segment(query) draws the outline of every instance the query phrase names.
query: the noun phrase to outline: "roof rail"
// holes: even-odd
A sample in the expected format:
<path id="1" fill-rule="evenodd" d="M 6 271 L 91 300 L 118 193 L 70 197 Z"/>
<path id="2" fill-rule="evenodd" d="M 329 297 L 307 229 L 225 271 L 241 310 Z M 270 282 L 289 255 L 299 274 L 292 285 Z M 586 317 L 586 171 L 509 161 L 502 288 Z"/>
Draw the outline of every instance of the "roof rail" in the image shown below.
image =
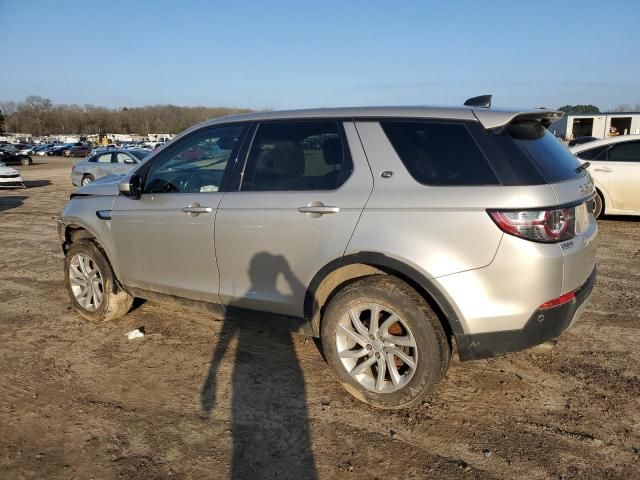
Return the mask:
<path id="1" fill-rule="evenodd" d="M 492 95 L 481 95 L 467 99 L 464 103 L 465 106 L 477 107 L 482 108 L 490 108 L 491 106 Z"/>

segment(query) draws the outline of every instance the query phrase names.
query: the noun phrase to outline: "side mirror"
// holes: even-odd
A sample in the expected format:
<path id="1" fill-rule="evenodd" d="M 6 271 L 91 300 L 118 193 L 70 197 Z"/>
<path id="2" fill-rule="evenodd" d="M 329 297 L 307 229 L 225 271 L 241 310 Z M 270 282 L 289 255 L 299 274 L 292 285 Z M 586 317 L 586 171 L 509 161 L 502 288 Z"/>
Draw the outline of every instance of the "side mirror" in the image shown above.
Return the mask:
<path id="1" fill-rule="evenodd" d="M 140 199 L 142 194 L 142 181 L 140 175 L 135 173 L 121 182 L 120 182 L 118 186 L 119 192 L 135 200 Z"/>

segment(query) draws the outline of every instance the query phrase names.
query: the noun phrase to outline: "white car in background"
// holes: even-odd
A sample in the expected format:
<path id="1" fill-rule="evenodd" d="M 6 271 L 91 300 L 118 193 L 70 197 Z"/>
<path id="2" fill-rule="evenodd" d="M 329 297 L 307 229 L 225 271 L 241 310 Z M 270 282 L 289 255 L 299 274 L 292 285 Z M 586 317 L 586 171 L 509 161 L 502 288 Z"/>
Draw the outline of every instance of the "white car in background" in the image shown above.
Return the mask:
<path id="1" fill-rule="evenodd" d="M 640 215 L 640 135 L 626 135 L 589 142 L 569 149 L 582 163 L 589 162 L 590 166 L 588 170 L 594 181 L 597 193 L 595 200 L 594 216 L 598 218 L 604 214 L 611 215 Z"/>
<path id="2" fill-rule="evenodd" d="M 4 163 L 0 162 L 0 187 L 19 187 L 26 188 L 19 172 L 13 168 L 6 166 Z"/>

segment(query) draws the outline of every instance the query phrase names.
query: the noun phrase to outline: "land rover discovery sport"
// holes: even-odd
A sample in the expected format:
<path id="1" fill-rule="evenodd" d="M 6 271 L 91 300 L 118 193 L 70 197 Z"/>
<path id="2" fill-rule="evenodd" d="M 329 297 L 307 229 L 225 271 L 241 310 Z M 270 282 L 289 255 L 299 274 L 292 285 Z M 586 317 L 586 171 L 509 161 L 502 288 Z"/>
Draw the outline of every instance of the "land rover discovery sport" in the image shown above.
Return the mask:
<path id="1" fill-rule="evenodd" d="M 589 207 L 594 191 L 588 172 L 544 127 L 562 113 L 545 110 L 506 111 L 478 106 L 455 108 L 412 107 L 346 108 L 257 113 L 216 119 L 189 129 L 124 177 L 107 176 L 74 192 L 58 223 L 65 256 L 65 279 L 75 311 L 89 320 L 113 320 L 127 314 L 135 297 L 204 307 L 220 315 L 243 312 L 258 322 L 266 315 L 284 326 L 320 338 L 326 360 L 341 383 L 357 398 L 382 408 L 397 408 L 411 404 L 433 389 L 445 374 L 452 350 L 464 361 L 525 349 L 560 335 L 576 320 L 590 294 L 595 278 L 596 223 Z"/>

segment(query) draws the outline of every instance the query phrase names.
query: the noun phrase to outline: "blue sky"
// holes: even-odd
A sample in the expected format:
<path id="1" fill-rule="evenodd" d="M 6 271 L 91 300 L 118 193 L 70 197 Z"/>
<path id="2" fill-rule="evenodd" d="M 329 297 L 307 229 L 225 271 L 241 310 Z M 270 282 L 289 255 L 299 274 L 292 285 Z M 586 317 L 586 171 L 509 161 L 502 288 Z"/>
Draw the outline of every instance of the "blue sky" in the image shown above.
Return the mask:
<path id="1" fill-rule="evenodd" d="M 432 1 L 236 1 L 73 1 L 0 0 L 0 100 L 19 100 L 32 93 L 47 97 L 55 102 L 96 104 L 114 107 L 160 104 L 230 106 L 272 109 L 354 105 L 425 104 L 458 104 L 477 94 L 494 93 L 494 105 L 557 107 L 564 104 L 593 103 L 604 109 L 623 103 L 640 104 L 640 34 L 640 4 L 637 0 L 608 2 L 586 0 Z"/>

